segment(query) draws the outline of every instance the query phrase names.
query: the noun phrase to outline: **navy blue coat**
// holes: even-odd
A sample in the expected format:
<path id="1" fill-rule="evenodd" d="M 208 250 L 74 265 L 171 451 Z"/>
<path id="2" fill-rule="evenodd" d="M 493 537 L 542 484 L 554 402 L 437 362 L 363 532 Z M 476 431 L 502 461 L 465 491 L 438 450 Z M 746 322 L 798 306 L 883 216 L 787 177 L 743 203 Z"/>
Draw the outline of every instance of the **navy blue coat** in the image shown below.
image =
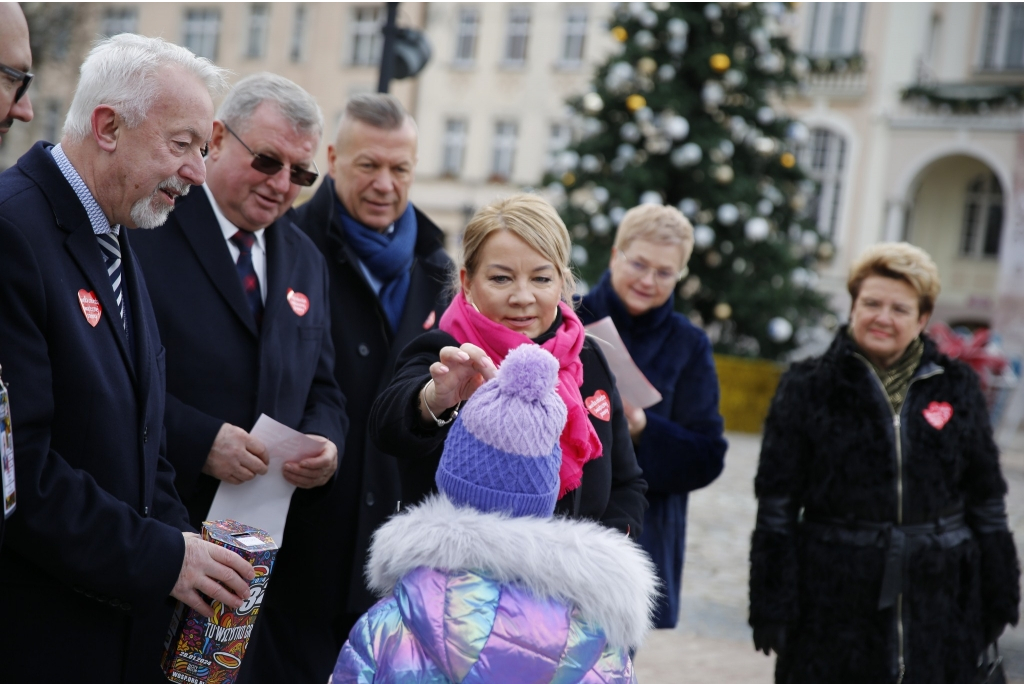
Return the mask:
<path id="1" fill-rule="evenodd" d="M 0 657 L 5 681 L 81 680 L 112 681 L 126 678 L 127 646 L 136 622 L 163 605 L 179 576 L 184 554 L 183 530 L 189 530 L 186 513 L 173 488 L 173 471 L 163 454 L 164 356 L 145 283 L 128 241 L 138 233 L 122 229 L 120 238 L 125 286 L 131 311 L 131 346 L 127 343 L 100 250 L 83 206 L 49 154 L 49 144 L 38 143 L 0 178 L 0 363 L 10 388 L 19 508 L 8 523 L 0 558 Z M 91 327 L 80 306 L 78 290 L 93 291 L 103 307 L 99 322 Z"/>
<path id="2" fill-rule="evenodd" d="M 267 296 L 261 328 L 257 329 L 231 255 L 206 193 L 200 187 L 179 201 L 165 225 L 138 238 L 136 248 L 150 287 L 161 335 L 167 348 L 167 414 L 168 456 L 177 471 L 177 486 L 196 526 L 207 514 L 219 481 L 200 472 L 218 431 L 225 421 L 249 431 L 262 413 L 300 432 L 322 435 L 333 441 L 342 455 L 348 423 L 343 398 L 334 377 L 334 349 L 331 336 L 327 267 L 320 252 L 286 215 L 266 229 Z M 324 517 L 324 502 L 334 485 L 333 480 L 322 487 L 294 492 L 286 524 L 285 543 L 276 560 L 271 585 L 263 604 L 253 646 L 243 668 L 252 668 L 253 659 L 273 650 L 280 641 L 260 638 L 284 624 L 292 635 L 303 635 L 287 658 L 300 664 L 307 660 L 296 648 L 310 648 L 324 639 L 309 617 L 308 601 L 332 589 L 334 570 L 325 563 L 327 552 L 319 540 L 321 527 L 333 525 Z M 300 317 L 286 299 L 289 289 L 308 297 L 309 309 Z M 293 673 L 293 680 L 304 680 L 301 673 Z"/>
<path id="3" fill-rule="evenodd" d="M 645 517 L 640 543 L 653 559 L 665 587 L 654 620 L 657 628 L 672 628 L 677 624 L 684 554 L 688 492 L 710 484 L 722 472 L 727 444 L 723 436 L 723 422 L 719 412 L 719 387 L 710 343 L 704 332 L 673 310 L 672 296 L 664 305 L 636 317 L 630 315 L 611 285 L 610 274 L 606 272 L 599 283 L 584 297 L 578 313 L 585 325 L 610 315 L 636 365 L 663 396 L 662 401 L 646 410 L 647 424 L 636 447 L 636 455 L 649 486 L 647 495 L 650 505 Z"/>

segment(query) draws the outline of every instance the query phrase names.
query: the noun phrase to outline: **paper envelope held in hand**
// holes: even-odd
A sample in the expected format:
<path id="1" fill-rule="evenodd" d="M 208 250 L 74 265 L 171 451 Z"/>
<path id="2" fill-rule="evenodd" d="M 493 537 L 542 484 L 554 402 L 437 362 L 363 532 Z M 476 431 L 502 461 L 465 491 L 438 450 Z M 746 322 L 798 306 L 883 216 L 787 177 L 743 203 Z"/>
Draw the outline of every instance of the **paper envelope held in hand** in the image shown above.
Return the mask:
<path id="1" fill-rule="evenodd" d="M 662 395 L 648 380 L 635 364 L 610 317 L 606 317 L 584 327 L 586 332 L 598 342 L 615 377 L 617 389 L 624 400 L 634 406 L 646 409 L 661 401 Z"/>
<path id="2" fill-rule="evenodd" d="M 210 520 L 233 519 L 266 531 L 279 545 L 283 544 L 285 524 L 292 494 L 296 487 L 284 479 L 282 467 L 286 462 L 299 460 L 319 454 L 323 447 L 321 443 L 262 414 L 249 434 L 260 439 L 266 447 L 269 458 L 268 473 L 241 484 L 220 483 L 209 513 L 206 518 Z"/>

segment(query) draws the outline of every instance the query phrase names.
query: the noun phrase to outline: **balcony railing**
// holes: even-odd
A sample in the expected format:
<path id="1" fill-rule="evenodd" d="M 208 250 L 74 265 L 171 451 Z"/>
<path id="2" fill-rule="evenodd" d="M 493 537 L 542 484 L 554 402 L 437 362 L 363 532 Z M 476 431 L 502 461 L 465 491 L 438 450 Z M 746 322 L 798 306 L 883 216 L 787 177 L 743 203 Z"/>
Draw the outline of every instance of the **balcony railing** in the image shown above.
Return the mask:
<path id="1" fill-rule="evenodd" d="M 842 56 L 816 57 L 805 57 L 808 67 L 806 75 L 801 81 L 800 92 L 807 97 L 824 97 L 830 99 L 857 99 L 865 95 L 867 91 L 868 79 L 866 58 L 860 53 Z"/>

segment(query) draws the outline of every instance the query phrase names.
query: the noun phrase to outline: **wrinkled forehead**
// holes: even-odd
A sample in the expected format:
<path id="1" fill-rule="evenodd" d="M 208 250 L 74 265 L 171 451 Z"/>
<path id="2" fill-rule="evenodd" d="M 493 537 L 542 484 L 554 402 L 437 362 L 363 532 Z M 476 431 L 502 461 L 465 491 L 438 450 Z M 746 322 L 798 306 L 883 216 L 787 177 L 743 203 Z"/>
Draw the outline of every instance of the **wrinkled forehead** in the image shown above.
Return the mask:
<path id="1" fill-rule="evenodd" d="M 355 157 L 361 155 L 372 157 L 377 160 L 394 164 L 414 161 L 417 153 L 417 131 L 408 116 L 403 125 L 395 129 L 385 129 L 376 127 L 360 121 L 351 121 L 342 126 L 338 138 L 339 148 L 343 154 Z"/>

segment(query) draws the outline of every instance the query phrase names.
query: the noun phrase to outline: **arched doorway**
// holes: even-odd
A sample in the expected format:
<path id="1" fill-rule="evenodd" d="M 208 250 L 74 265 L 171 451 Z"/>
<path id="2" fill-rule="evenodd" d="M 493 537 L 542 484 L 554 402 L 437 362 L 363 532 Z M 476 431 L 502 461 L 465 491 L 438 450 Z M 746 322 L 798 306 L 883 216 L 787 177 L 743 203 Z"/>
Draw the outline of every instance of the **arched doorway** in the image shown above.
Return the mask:
<path id="1" fill-rule="evenodd" d="M 937 264 L 942 281 L 942 291 L 935 312 L 936 318 L 953 324 L 986 325 L 990 323 L 995 303 L 999 263 L 999 252 L 1004 220 L 1005 192 L 993 170 L 981 160 L 965 155 L 951 155 L 937 160 L 922 170 L 912 188 L 906 239 L 930 253 Z"/>

